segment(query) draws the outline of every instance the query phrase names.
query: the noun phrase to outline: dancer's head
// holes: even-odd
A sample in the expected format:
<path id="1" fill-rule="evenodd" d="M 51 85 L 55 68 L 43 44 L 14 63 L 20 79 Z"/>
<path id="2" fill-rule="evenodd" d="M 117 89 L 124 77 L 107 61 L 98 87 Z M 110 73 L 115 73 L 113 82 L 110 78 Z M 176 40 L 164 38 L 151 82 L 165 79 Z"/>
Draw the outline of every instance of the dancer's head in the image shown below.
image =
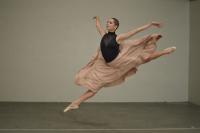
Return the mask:
<path id="1" fill-rule="evenodd" d="M 106 29 L 111 32 L 112 32 L 116 31 L 119 26 L 119 20 L 115 18 L 109 18 L 107 21 L 106 25 Z"/>

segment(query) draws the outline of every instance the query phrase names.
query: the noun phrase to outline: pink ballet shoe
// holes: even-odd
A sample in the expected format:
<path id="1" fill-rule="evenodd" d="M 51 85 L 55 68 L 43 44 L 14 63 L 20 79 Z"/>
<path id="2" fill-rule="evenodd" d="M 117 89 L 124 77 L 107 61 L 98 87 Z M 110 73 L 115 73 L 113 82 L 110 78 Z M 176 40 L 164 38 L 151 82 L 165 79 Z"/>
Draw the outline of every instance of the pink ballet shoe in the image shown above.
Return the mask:
<path id="1" fill-rule="evenodd" d="M 79 106 L 74 104 L 71 104 L 65 108 L 63 112 L 66 112 L 70 110 L 77 109 L 79 108 Z"/>
<path id="2" fill-rule="evenodd" d="M 176 47 L 174 46 L 172 47 L 170 47 L 163 50 L 166 51 L 167 54 L 169 54 L 175 51 L 176 49 Z"/>
<path id="3" fill-rule="evenodd" d="M 156 39 L 158 40 L 163 37 L 161 36 L 163 35 L 158 35 Z"/>
<path id="4" fill-rule="evenodd" d="M 155 33 L 151 35 L 153 36 L 151 37 L 155 37 L 155 40 L 158 41 L 161 37 L 162 39 L 162 35 L 160 34 Z"/>

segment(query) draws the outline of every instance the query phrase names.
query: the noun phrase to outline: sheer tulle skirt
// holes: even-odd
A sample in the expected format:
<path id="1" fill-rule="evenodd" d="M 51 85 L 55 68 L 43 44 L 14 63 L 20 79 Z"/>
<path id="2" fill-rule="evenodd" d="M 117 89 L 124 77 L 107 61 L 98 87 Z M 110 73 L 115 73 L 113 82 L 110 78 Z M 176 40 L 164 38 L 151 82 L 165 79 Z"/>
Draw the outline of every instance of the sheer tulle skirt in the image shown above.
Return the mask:
<path id="1" fill-rule="evenodd" d="M 102 88 L 104 87 L 108 87 L 118 85 L 124 82 L 127 78 L 128 77 L 133 75 L 138 71 L 138 67 L 142 64 L 146 63 L 146 58 L 156 51 L 156 43 L 161 35 L 159 34 L 150 34 L 152 35 L 147 35 L 141 38 L 132 40 L 130 39 L 124 40 L 124 41 L 120 43 L 120 52 L 116 58 L 112 61 L 108 63 L 106 63 L 103 57 L 101 52 L 100 47 L 98 47 L 96 52 L 92 57 L 88 63 L 76 73 L 75 77 L 74 82 L 78 85 L 91 90 L 92 91 L 96 93 L 97 92 Z"/>

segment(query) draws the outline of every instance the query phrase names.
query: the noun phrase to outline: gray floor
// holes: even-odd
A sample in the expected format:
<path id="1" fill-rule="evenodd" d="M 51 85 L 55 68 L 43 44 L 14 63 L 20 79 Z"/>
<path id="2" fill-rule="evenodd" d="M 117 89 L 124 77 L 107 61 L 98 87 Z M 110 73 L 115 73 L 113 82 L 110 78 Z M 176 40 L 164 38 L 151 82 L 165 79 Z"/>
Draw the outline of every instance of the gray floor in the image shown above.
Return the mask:
<path id="1" fill-rule="evenodd" d="M 10 132 L 19 133 L 26 132 L 31 133 L 35 132 L 40 133 L 59 133 L 63 132 L 68 133 L 131 133 L 194 133 L 200 133 L 200 106 L 185 102 L 177 103 L 86 103 L 82 103 L 78 110 L 73 110 L 69 112 L 63 113 L 63 109 L 70 103 L 42 103 L 20 102 L 0 102 L 0 133 L 6 133 Z"/>

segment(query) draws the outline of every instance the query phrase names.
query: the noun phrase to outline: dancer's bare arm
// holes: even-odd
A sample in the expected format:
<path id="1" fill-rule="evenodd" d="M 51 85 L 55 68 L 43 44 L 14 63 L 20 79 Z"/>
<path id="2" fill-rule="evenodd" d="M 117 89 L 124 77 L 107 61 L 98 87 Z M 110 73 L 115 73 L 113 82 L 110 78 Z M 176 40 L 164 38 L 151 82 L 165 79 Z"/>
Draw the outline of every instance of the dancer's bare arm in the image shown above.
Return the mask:
<path id="1" fill-rule="evenodd" d="M 106 32 L 102 26 L 100 22 L 100 18 L 97 16 L 96 16 L 92 18 L 96 20 L 96 27 L 101 36 L 103 37 L 103 36 Z"/>
<path id="2" fill-rule="evenodd" d="M 135 29 L 131 30 L 128 32 L 120 34 L 116 37 L 116 41 L 119 43 L 124 40 L 127 39 L 132 36 L 138 33 L 139 32 L 143 31 L 151 27 L 151 26 L 155 26 L 160 28 L 161 27 L 161 23 L 156 22 L 152 22 L 150 23 Z"/>

